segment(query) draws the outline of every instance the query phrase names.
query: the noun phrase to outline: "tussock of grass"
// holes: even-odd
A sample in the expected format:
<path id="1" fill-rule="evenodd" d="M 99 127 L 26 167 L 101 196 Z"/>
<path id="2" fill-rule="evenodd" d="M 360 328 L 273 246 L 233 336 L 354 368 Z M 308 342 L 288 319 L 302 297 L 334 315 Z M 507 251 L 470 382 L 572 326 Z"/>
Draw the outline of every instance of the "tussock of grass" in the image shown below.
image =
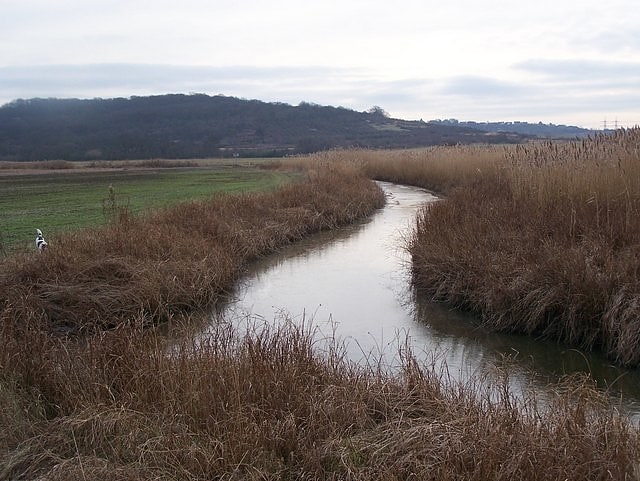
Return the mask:
<path id="1" fill-rule="evenodd" d="M 381 193 L 352 166 L 328 169 L 323 158 L 307 176 L 307 182 L 285 187 L 276 193 L 222 197 L 186 205 L 142 219 L 126 217 L 105 228 L 65 235 L 46 255 L 18 255 L 3 259 L 0 288 L 0 480 L 36 479 L 59 480 L 114 479 L 118 480 L 293 479 L 495 479 L 632 479 L 638 477 L 640 433 L 585 382 L 570 381 L 551 399 L 540 402 L 532 395 L 515 397 L 510 391 L 508 374 L 465 384 L 453 382 L 436 366 L 420 366 L 409 352 L 402 352 L 403 366 L 394 377 L 379 369 L 350 365 L 336 345 L 319 352 L 309 329 L 288 324 L 240 333 L 223 323 L 214 327 L 206 338 L 189 331 L 199 322 L 185 314 L 211 302 L 230 287 L 245 263 L 313 231 L 332 227 L 364 215 L 381 203 Z M 81 327 L 97 323 L 112 329 L 86 329 L 83 336 L 66 337 L 52 334 L 52 328 L 67 326 Z M 167 320 L 163 333 L 149 326 Z M 463 219 L 466 215 L 455 209 L 446 215 Z"/>
<path id="2" fill-rule="evenodd" d="M 345 363 L 338 348 L 323 356 L 314 352 L 313 337 L 309 331 L 291 324 L 270 329 L 254 330 L 243 336 L 222 325 L 196 343 L 190 335 L 175 333 L 169 338 L 140 327 L 143 321 L 90 336 L 74 346 L 54 338 L 34 342 L 29 357 L 16 345 L 3 353 L 4 373 L 23 383 L 26 370 L 20 361 L 27 357 L 35 361 L 29 381 L 31 391 L 21 393 L 23 405 L 45 398 L 50 410 L 27 412 L 28 428 L 6 435 L 0 459 L 0 479 L 158 479 L 530 479 L 630 479 L 637 474 L 638 430 L 608 408 L 602 397 L 587 385 L 574 382 L 543 406 L 532 397 L 516 400 L 509 390 L 508 378 L 493 384 L 464 385 L 445 381 L 434 367 L 420 365 L 406 352 L 403 370 L 395 377 Z M 11 413 L 25 417 L 16 403 L 6 407 Z"/>
<path id="3" fill-rule="evenodd" d="M 478 312 L 487 327 L 544 336 L 587 349 L 600 349 L 619 364 L 632 365 L 640 364 L 640 255 L 640 128 L 576 142 L 535 144 L 489 150 L 482 156 L 465 147 L 413 153 L 400 153 L 368 163 L 372 175 L 421 185 L 447 194 L 446 200 L 431 205 L 420 214 L 409 248 L 412 255 L 415 281 L 435 299 Z M 430 180 L 444 178 L 442 171 L 449 173 L 448 180 Z"/>
<path id="4" fill-rule="evenodd" d="M 158 322 L 168 319 L 172 313 L 198 308 L 212 303 L 231 288 L 246 263 L 316 231 L 333 228 L 365 216 L 383 204 L 383 194 L 377 186 L 348 167 L 324 168 L 304 182 L 289 185 L 275 192 L 227 196 L 219 195 L 205 201 L 190 202 L 141 218 L 135 218 L 118 211 L 110 225 L 66 234 L 55 239 L 46 255 L 24 254 L 3 259 L 0 277 L 0 293 L 4 302 L 2 316 L 19 325 L 25 325 L 36 320 L 56 328 L 75 329 L 96 323 L 109 326 L 134 317 L 143 312 Z"/>

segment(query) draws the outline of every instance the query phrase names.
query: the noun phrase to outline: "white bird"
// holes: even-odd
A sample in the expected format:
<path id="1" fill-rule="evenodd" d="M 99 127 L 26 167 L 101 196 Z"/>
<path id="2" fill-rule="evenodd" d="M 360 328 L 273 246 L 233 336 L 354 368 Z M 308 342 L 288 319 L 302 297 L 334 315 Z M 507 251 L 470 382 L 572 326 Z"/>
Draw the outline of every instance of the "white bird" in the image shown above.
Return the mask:
<path id="1" fill-rule="evenodd" d="M 39 252 L 43 252 L 48 246 L 48 244 L 44 238 L 41 230 L 40 229 L 36 229 L 37 236 L 35 242 L 36 248 Z"/>

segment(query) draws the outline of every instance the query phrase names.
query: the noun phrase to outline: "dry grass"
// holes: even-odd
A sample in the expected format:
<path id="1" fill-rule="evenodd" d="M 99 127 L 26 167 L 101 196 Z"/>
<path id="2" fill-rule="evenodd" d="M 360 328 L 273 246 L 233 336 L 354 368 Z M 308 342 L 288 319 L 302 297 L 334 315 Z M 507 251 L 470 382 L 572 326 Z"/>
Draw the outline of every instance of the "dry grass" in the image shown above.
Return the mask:
<path id="1" fill-rule="evenodd" d="M 273 163 L 279 163 L 278 159 L 266 158 L 235 158 L 231 159 L 219 158 L 200 158 L 198 159 L 153 159 L 119 160 L 83 161 L 49 160 L 39 161 L 0 161 L 0 173 L 7 171 L 30 173 L 48 172 L 54 170 L 79 170 L 94 169 L 98 170 L 145 169 L 167 169 L 221 166 L 235 168 L 244 166 L 259 167 L 268 167 Z"/>
<path id="2" fill-rule="evenodd" d="M 3 302 L 2 317 L 21 326 L 35 320 L 52 328 L 76 329 L 95 324 L 110 326 L 144 313 L 156 322 L 166 320 L 173 313 L 209 305 L 231 288 L 247 262 L 269 253 L 310 233 L 348 223 L 370 213 L 384 203 L 382 191 L 373 183 L 346 165 L 322 169 L 304 182 L 292 184 L 275 192 L 229 196 L 219 195 L 205 201 L 187 203 L 143 218 L 133 218 L 113 202 L 110 209 L 116 222 L 104 227 L 70 233 L 53 240 L 56 248 L 49 249 L 45 255 L 21 254 L 1 260 L 0 292 Z"/>
<path id="3" fill-rule="evenodd" d="M 462 184 L 468 184 L 474 182 L 478 178 L 483 178 L 496 175 L 497 170 L 504 153 L 504 148 L 490 145 L 484 146 L 473 146 L 435 147 L 425 149 L 390 151 L 363 151 L 357 154 L 363 165 L 366 173 L 373 178 L 393 182 L 419 186 L 439 193 L 446 194 L 453 188 Z"/>
<path id="4" fill-rule="evenodd" d="M 420 214 L 410 248 L 416 282 L 434 298 L 480 313 L 486 326 L 503 331 L 515 331 L 558 339 L 562 342 L 588 349 L 600 349 L 618 363 L 637 366 L 640 360 L 640 129 L 631 129 L 578 142 L 530 144 L 498 150 L 493 148 L 480 155 L 463 147 L 414 153 L 376 154 L 382 160 L 369 163 L 372 176 L 420 185 L 447 194 L 446 201 L 436 203 Z"/>
<path id="5" fill-rule="evenodd" d="M 74 344 L 32 332 L 30 354 L 12 343 L 2 353 L 4 398 L 0 452 L 0 479 L 120 479 L 124 480 L 165 479 L 199 480 L 212 479 L 466 479 L 483 480 L 634 479 L 638 474 L 639 432 L 609 408 L 606 401 L 586 384 L 572 381 L 544 406 L 532 396 L 519 401 L 509 391 L 508 377 L 486 384 L 461 385 L 444 380 L 434 366 L 420 366 L 406 353 L 403 371 L 395 377 L 345 363 L 338 348 L 322 356 L 314 351 L 313 336 L 302 328 L 289 325 L 273 330 L 255 330 L 242 337 L 221 325 L 207 338 L 194 343 L 192 335 L 174 332 L 169 338 L 140 327 L 139 323 L 96 334 Z"/>
<path id="6" fill-rule="evenodd" d="M 62 160 L 48 160 L 44 161 L 15 162 L 5 161 L 0 161 L 0 170 L 62 170 L 73 169 L 75 166 L 73 162 Z"/>
<path id="7" fill-rule="evenodd" d="M 165 480 L 314 479 L 385 480 L 428 479 L 483 480 L 636 479 L 639 475 L 640 433 L 584 380 L 569 380 L 553 398 L 540 403 L 533 395 L 513 396 L 506 371 L 468 385 L 450 381 L 438 366 L 420 366 L 409 352 L 403 352 L 404 366 L 394 377 L 380 370 L 350 365 L 339 347 L 331 346 L 319 351 L 311 331 L 291 324 L 241 335 L 224 323 L 213 327 L 209 337 L 196 337 L 191 329 L 198 327 L 198 309 L 229 289 L 244 264 L 312 231 L 335 226 L 367 214 L 381 202 L 381 192 L 359 174 L 352 162 L 339 168 L 322 157 L 308 174 L 307 182 L 285 187 L 276 193 L 223 197 L 178 207 L 145 219 L 122 218 L 103 230 L 71 234 L 44 256 L 16 256 L 2 261 L 0 313 L 0 480 Z M 114 326 L 108 330 L 86 330 L 84 336 L 66 337 L 52 334 L 52 326 L 84 326 L 96 323 Z M 151 325 L 166 320 L 162 333 Z"/>

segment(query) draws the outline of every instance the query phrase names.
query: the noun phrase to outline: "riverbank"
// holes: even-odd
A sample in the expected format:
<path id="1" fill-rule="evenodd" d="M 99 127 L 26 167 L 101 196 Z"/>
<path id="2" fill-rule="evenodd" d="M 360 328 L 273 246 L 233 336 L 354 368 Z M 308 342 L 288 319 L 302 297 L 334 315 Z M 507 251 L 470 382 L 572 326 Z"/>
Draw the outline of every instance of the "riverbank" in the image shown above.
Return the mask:
<path id="1" fill-rule="evenodd" d="M 140 316 L 155 324 L 166 321 L 176 314 L 206 307 L 230 290 L 247 263 L 314 232 L 337 227 L 368 215 L 384 204 L 384 195 L 376 185 L 347 164 L 316 170 L 303 181 L 292 183 L 272 192 L 231 195 L 216 195 L 209 200 L 188 202 L 141 217 L 131 215 L 126 204 L 119 204 L 116 197 L 106 204 L 113 221 L 110 225 L 66 233 L 50 241 L 51 246 L 45 255 L 18 254 L 1 260 L 0 297 L 3 301 L 2 321 L 21 326 L 33 323 L 53 329 L 73 330 L 86 329 L 92 325 L 112 326 Z"/>
<path id="2" fill-rule="evenodd" d="M 272 331 L 259 331 L 238 337 L 228 326 L 220 326 L 199 344 L 189 340 L 179 343 L 139 326 L 124 326 L 86 338 L 81 346 L 65 344 L 50 338 L 31 336 L 28 353 L 4 368 L 0 389 L 0 480 L 36 479 L 59 480 L 113 479 L 117 480 L 298 479 L 350 479 L 354 480 L 425 479 L 511 480 L 606 479 L 637 479 L 640 439 L 639 432 L 583 379 L 569 380 L 544 404 L 533 394 L 517 400 L 510 391 L 508 374 L 504 371 L 501 382 L 479 379 L 466 384 L 453 383 L 436 366 L 421 366 L 405 351 L 403 366 L 395 377 L 346 364 L 339 348 L 321 356 L 315 353 L 311 333 L 291 324 Z"/>
<path id="3" fill-rule="evenodd" d="M 208 338 L 197 341 L 186 331 L 197 322 L 197 309 L 225 293 L 242 272 L 242 265 L 312 231 L 354 221 L 373 211 L 382 201 L 380 190 L 354 168 L 317 168 L 307 173 L 308 181 L 269 194 L 215 197 L 211 202 L 195 202 L 143 219 L 130 218 L 123 206 L 114 205 L 114 225 L 62 237 L 46 255 L 21 255 L 2 260 L 0 322 L 0 480 L 291 479 L 631 479 L 638 476 L 640 432 L 584 379 L 568 380 L 551 399 L 540 402 L 533 393 L 516 398 L 510 391 L 508 371 L 497 370 L 495 377 L 454 384 L 438 366 L 422 365 L 406 350 L 396 376 L 347 363 L 339 345 L 323 355 L 316 353 L 312 334 L 294 325 L 237 336 L 228 325 L 217 326 Z M 61 328 L 84 331 L 84 336 L 60 337 Z M 151 327 L 162 322 L 169 335 Z"/>
<path id="4" fill-rule="evenodd" d="M 471 147 L 397 153 L 386 157 L 380 153 L 367 154 L 362 158 L 371 177 L 416 184 L 447 194 L 447 199 L 424 210 L 418 218 L 414 235 L 409 244 L 416 284 L 432 298 L 477 313 L 487 328 L 549 338 L 588 350 L 600 350 L 619 365 L 636 366 L 640 363 L 640 256 L 640 129 L 631 129 L 578 142 L 533 144 L 526 146 L 484 149 Z"/>
<path id="5" fill-rule="evenodd" d="M 50 239 L 63 232 L 102 225 L 106 222 L 105 209 L 110 185 L 119 204 L 126 205 L 129 213 L 137 216 L 151 210 L 162 209 L 183 201 L 206 199 L 215 193 L 257 192 L 271 190 L 292 181 L 295 173 L 268 169 L 270 161 L 265 159 L 235 159 L 226 161 L 221 159 L 204 159 L 199 161 L 175 160 L 76 162 L 55 161 L 11 163 L 0 161 L 0 255 L 26 249 L 32 250 L 35 227 L 42 229 L 46 238 Z"/>

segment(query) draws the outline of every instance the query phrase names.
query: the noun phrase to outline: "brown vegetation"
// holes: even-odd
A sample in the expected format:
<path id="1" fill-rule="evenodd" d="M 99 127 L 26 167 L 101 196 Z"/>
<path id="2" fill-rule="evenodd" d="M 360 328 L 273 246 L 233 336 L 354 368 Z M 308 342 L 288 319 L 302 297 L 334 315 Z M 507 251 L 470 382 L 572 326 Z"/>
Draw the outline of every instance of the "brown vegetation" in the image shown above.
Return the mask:
<path id="1" fill-rule="evenodd" d="M 389 151 L 357 151 L 342 153 L 345 159 L 355 157 L 362 165 L 368 176 L 376 179 L 422 187 L 442 194 L 446 194 L 455 187 L 470 183 L 480 176 L 490 175 L 495 171 L 497 163 L 504 154 L 505 147 L 485 145 L 473 146 L 435 147 L 424 149 Z"/>
<path id="2" fill-rule="evenodd" d="M 398 154 L 396 159 L 369 162 L 369 172 L 378 177 L 413 183 L 447 193 L 446 201 L 435 203 L 421 213 L 410 248 L 416 282 L 435 299 L 478 312 L 487 326 L 496 329 L 545 336 L 588 349 L 601 349 L 613 360 L 626 365 L 638 365 L 640 357 L 640 129 L 631 129 L 578 142 L 533 144 L 485 151 L 482 155 L 467 147 Z"/>
<path id="3" fill-rule="evenodd" d="M 74 168 L 74 163 L 66 160 L 47 160 L 43 161 L 20 162 L 16 161 L 14 162 L 6 161 L 0 161 L 0 170 L 44 170 L 48 171 L 53 170 L 65 170 Z"/>
<path id="4" fill-rule="evenodd" d="M 402 480 L 411 479 L 485 479 L 490 480 L 631 479 L 638 475 L 638 431 L 607 407 L 607 402 L 587 385 L 572 381 L 566 391 L 544 405 L 532 397 L 518 402 L 509 391 L 508 378 L 485 385 L 480 379 L 472 385 L 450 384 L 431 367 L 419 367 L 407 353 L 403 370 L 395 377 L 345 364 L 339 350 L 320 357 L 309 332 L 291 325 L 273 331 L 258 330 L 240 338 L 223 325 L 198 343 L 185 333 L 173 333 L 169 337 L 131 325 L 93 335 L 74 345 L 43 335 L 31 335 L 28 356 L 21 345 L 9 344 L 0 357 L 4 367 L 0 390 L 3 408 L 0 424 L 0 480 L 36 479 L 59 480 L 113 479 L 117 480 L 300 479 Z"/>
<path id="5" fill-rule="evenodd" d="M 533 394 L 516 399 L 510 391 L 508 375 L 499 371 L 494 378 L 463 385 L 450 380 L 434 366 L 420 366 L 408 351 L 399 374 L 392 376 L 374 368 L 350 366 L 337 346 L 319 353 L 310 331 L 290 325 L 274 330 L 257 330 L 241 336 L 226 325 L 214 326 L 210 337 L 197 337 L 188 329 L 198 324 L 196 309 L 211 303 L 230 288 L 247 262 L 315 230 L 333 227 L 365 215 L 381 203 L 381 192 L 353 168 L 332 168 L 323 161 L 338 154 L 325 154 L 303 183 L 287 186 L 274 193 L 216 197 L 209 201 L 186 204 L 143 219 L 132 218 L 115 204 L 114 222 L 108 227 L 65 235 L 47 254 L 17 255 L 1 260 L 0 285 L 0 480 L 71 480 L 102 479 L 129 480 L 341 479 L 362 480 L 450 479 L 535 480 L 580 479 L 633 479 L 639 477 L 639 432 L 585 381 L 569 380 L 552 400 L 539 401 Z M 53 326 L 84 326 L 97 324 L 113 329 L 86 330 L 83 336 L 51 335 Z M 148 326 L 164 320 L 166 332 Z"/>
<path id="6" fill-rule="evenodd" d="M 232 196 L 220 195 L 206 201 L 185 203 L 143 218 L 130 217 L 126 208 L 107 202 L 113 221 L 109 226 L 68 233 L 54 240 L 56 249 L 50 249 L 45 256 L 25 254 L 3 259 L 0 277 L 0 297 L 3 301 L 2 317 L 20 325 L 36 320 L 56 328 L 83 328 L 91 324 L 114 325 L 143 313 L 158 322 L 168 319 L 172 313 L 207 306 L 230 289 L 247 262 L 316 231 L 333 228 L 365 216 L 383 204 L 383 194 L 377 186 L 348 166 L 322 169 L 306 182 L 292 184 L 275 192 Z"/>

